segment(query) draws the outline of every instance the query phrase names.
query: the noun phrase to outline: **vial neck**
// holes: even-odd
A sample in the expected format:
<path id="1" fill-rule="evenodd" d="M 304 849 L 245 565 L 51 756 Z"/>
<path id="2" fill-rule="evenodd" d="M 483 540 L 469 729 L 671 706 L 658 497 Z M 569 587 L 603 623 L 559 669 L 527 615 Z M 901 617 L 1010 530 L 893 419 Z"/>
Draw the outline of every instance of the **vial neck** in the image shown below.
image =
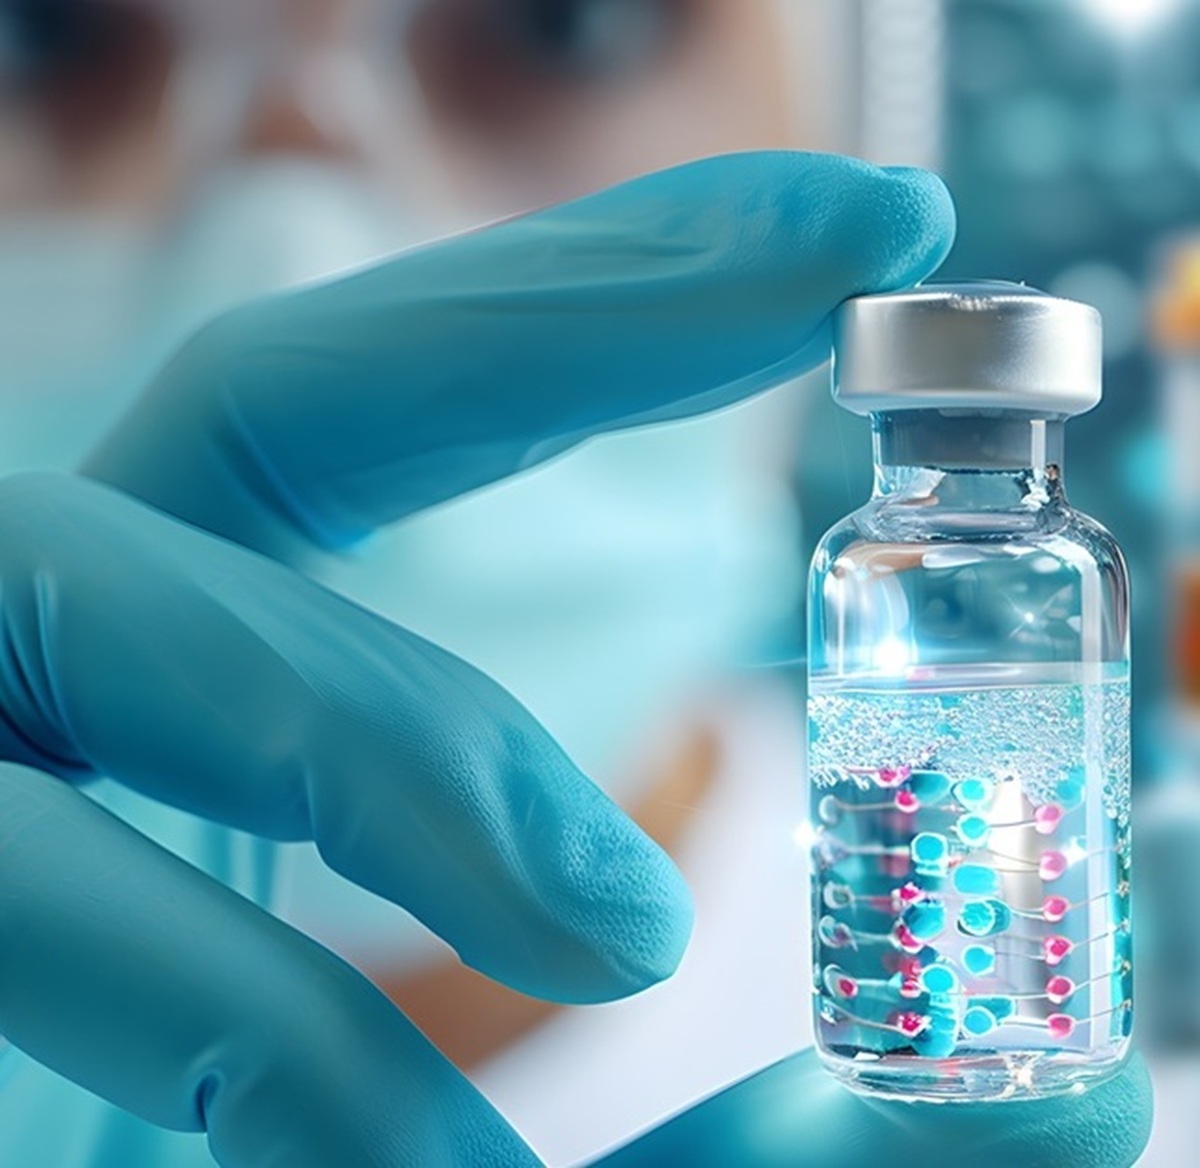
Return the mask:
<path id="1" fill-rule="evenodd" d="M 906 410 L 872 414 L 875 457 L 875 498 L 898 496 L 990 509 L 1033 506 L 1062 500 L 1063 418 L 1039 416 L 1014 411 Z"/>

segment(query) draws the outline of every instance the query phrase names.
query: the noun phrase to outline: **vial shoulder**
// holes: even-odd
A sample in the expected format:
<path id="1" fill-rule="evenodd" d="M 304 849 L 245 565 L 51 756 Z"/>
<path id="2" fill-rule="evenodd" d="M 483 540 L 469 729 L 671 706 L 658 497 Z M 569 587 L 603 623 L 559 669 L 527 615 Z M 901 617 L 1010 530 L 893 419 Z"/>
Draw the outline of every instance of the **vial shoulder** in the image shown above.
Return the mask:
<path id="1" fill-rule="evenodd" d="M 1061 538 L 1076 545 L 1099 565 L 1108 568 L 1128 581 L 1128 568 L 1124 554 L 1115 536 L 1100 522 L 1086 513 L 1071 508 L 1069 522 L 1060 534 Z"/>
<path id="2" fill-rule="evenodd" d="M 1014 552 L 1051 545 L 1062 551 L 1074 547 L 1076 560 L 1090 558 L 1098 564 L 1111 563 L 1126 573 L 1124 556 L 1114 536 L 1099 521 L 1060 500 L 1044 506 L 1022 510 L 951 512 L 920 508 L 886 499 L 874 499 L 852 512 L 828 529 L 816 545 L 813 564 L 828 563 L 849 549 L 873 545 L 893 547 L 958 544 L 993 547 Z"/>

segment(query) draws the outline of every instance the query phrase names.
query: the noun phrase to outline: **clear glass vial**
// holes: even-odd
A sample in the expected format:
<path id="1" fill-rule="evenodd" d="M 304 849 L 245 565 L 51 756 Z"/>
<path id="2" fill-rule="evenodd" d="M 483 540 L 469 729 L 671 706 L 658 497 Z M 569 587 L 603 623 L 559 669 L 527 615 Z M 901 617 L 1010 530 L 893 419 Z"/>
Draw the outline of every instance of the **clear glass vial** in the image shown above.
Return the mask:
<path id="1" fill-rule="evenodd" d="M 1093 309 L 1018 285 L 989 282 L 925 286 L 848 301 L 835 321 L 834 397 L 845 407 L 873 418 L 876 482 L 871 500 L 828 532 L 817 548 L 810 576 L 808 717 L 813 860 L 815 1025 L 821 1059 L 835 1075 L 860 1090 L 909 1098 L 982 1099 L 1050 1095 L 1109 1075 L 1126 1056 L 1132 1019 L 1129 909 L 1130 817 L 1128 582 L 1122 555 L 1108 532 L 1065 500 L 1062 461 L 1064 420 L 1100 401 L 1100 318 Z"/>

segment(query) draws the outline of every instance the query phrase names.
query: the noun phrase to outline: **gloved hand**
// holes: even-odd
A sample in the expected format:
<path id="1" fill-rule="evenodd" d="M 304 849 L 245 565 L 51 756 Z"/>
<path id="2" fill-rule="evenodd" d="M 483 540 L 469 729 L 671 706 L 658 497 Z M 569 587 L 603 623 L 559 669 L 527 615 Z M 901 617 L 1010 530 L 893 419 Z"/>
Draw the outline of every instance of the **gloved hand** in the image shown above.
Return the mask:
<path id="1" fill-rule="evenodd" d="M 459 659 L 314 584 L 294 568 L 380 525 L 528 466 L 605 430 L 713 409 L 785 379 L 825 359 L 829 310 L 848 295 L 905 285 L 934 270 L 950 244 L 952 211 L 936 180 L 833 158 L 767 153 L 697 163 L 410 254 L 326 287 L 276 297 L 226 316 L 193 339 L 77 478 L 26 474 L 0 484 L 0 758 L 0 937 L 0 1030 L 37 1059 L 128 1110 L 166 1127 L 205 1131 L 223 1166 L 526 1164 L 534 1157 L 505 1123 L 365 979 L 331 954 L 139 835 L 68 784 L 103 772 L 159 800 L 273 839 L 313 839 L 334 869 L 411 910 L 477 968 L 519 989 L 565 1001 L 592 1001 L 632 992 L 670 973 L 684 948 L 691 918 L 687 894 L 669 861 L 582 776 L 518 702 Z M 1088 1107 L 1073 1101 L 1064 1121 L 1090 1123 Z"/>
<path id="2" fill-rule="evenodd" d="M 780 1062 L 697 1105 L 602 1159 L 595 1168 L 657 1168 L 675 1164 L 696 1168 L 900 1168 L 1015 1168 L 1127 1168 L 1135 1163 L 1149 1141 L 1152 1113 L 1151 1080 L 1139 1055 L 1135 1055 L 1118 1076 L 1078 1096 L 1058 1096 L 1042 1100 L 945 1104 L 885 1102 L 860 1096 L 833 1080 L 810 1050 Z"/>

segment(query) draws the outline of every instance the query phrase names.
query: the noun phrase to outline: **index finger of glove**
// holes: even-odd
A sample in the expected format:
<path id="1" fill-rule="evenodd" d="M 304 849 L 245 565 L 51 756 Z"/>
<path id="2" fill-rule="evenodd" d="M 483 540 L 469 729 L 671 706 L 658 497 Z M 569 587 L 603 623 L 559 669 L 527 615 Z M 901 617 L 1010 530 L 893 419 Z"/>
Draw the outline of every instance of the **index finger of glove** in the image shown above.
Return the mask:
<path id="1" fill-rule="evenodd" d="M 649 175 L 585 198 L 403 254 L 343 280 L 249 304 L 197 335 L 87 465 L 87 472 L 208 529 L 276 555 L 291 558 L 314 546 L 335 547 L 417 510 L 512 474 L 600 432 L 718 409 L 812 368 L 829 356 L 828 315 L 846 297 L 913 283 L 936 269 L 953 240 L 954 212 L 944 186 L 927 172 L 885 170 L 839 156 L 766 151 L 714 158 Z"/>

